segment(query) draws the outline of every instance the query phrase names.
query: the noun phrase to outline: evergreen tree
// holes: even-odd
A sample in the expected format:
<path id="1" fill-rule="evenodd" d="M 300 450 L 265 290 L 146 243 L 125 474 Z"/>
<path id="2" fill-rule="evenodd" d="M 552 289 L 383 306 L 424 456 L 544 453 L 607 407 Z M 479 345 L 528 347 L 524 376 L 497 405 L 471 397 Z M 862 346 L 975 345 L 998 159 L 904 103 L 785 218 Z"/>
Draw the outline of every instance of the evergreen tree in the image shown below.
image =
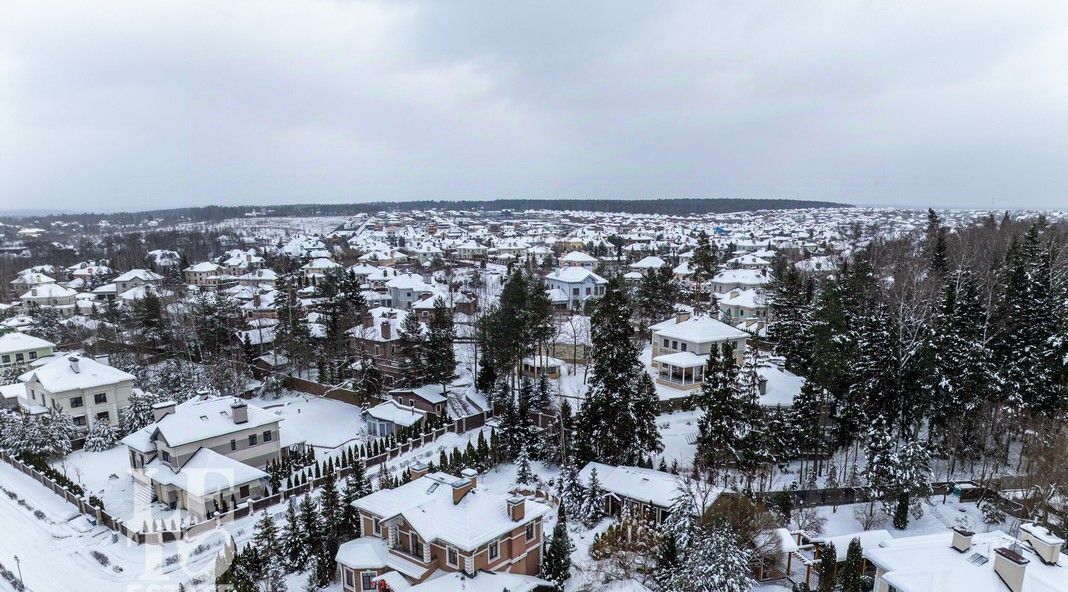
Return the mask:
<path id="1" fill-rule="evenodd" d="M 91 426 L 86 436 L 84 443 L 84 449 L 91 452 L 100 452 L 114 448 L 117 443 L 118 437 L 117 430 L 106 420 L 98 419 Z"/>
<path id="2" fill-rule="evenodd" d="M 698 424 L 697 451 L 698 462 L 711 470 L 717 471 L 737 462 L 744 456 L 743 431 L 748 430 L 746 409 L 749 405 L 741 391 L 737 379 L 738 370 L 732 347 L 728 342 L 718 349 L 718 355 L 710 354 L 705 368 L 704 379 L 698 399 L 703 412 Z"/>
<path id="3" fill-rule="evenodd" d="M 453 345 L 455 334 L 452 311 L 448 308 L 442 298 L 439 296 L 435 299 L 428 326 L 425 342 L 425 378 L 428 383 L 446 385 L 452 380 L 456 370 L 456 359 Z"/>
<path id="4" fill-rule="evenodd" d="M 584 491 L 584 496 L 580 515 L 583 523 L 587 528 L 591 528 L 598 523 L 604 514 L 604 501 L 605 493 L 598 478 L 595 466 L 591 471 L 589 479 Z"/>
<path id="5" fill-rule="evenodd" d="M 423 327 L 414 311 L 410 311 L 405 315 L 398 332 L 400 353 L 408 368 L 406 379 L 413 387 L 425 384 L 426 366 L 426 338 Z"/>
<path id="6" fill-rule="evenodd" d="M 853 538 L 849 545 L 844 565 L 838 575 L 838 581 L 841 588 L 841 592 L 861 592 L 864 560 L 863 556 L 861 543 L 859 538 Z"/>
<path id="7" fill-rule="evenodd" d="M 590 385 L 577 422 L 578 440 L 581 444 L 576 450 L 580 461 L 598 460 L 610 464 L 627 464 L 635 462 L 639 456 L 662 448 L 657 430 L 648 409 L 647 391 L 639 392 L 644 367 L 638 358 L 638 350 L 631 338 L 630 312 L 618 277 L 608 283 L 605 294 L 598 303 L 591 321 L 592 353 L 593 363 L 590 375 Z"/>
<path id="8" fill-rule="evenodd" d="M 563 592 L 566 580 L 570 577 L 571 563 L 571 557 L 574 547 L 570 539 L 567 527 L 566 510 L 562 503 L 558 509 L 558 519 L 554 528 L 552 538 L 548 545 L 542 564 L 543 577 L 552 583 L 554 592 Z"/>
<path id="9" fill-rule="evenodd" d="M 302 529 L 301 522 L 298 518 L 296 502 L 291 497 L 288 501 L 285 517 L 285 524 L 279 538 L 279 545 L 281 553 L 287 567 L 294 570 L 299 568 L 302 564 L 305 554 L 306 537 Z"/>
<path id="10" fill-rule="evenodd" d="M 818 568 L 818 592 L 834 592 L 836 583 L 836 572 L 837 568 L 836 553 L 835 547 L 833 543 L 828 543 L 820 549 Z"/>
<path id="11" fill-rule="evenodd" d="M 693 289 L 694 297 L 693 304 L 695 313 L 705 310 L 707 304 L 704 293 L 705 284 L 715 275 L 717 264 L 717 254 L 715 245 L 710 241 L 708 235 L 702 230 L 698 234 L 697 244 L 690 262 L 693 272 Z"/>
<path id="12" fill-rule="evenodd" d="M 661 584 L 662 589 L 678 592 L 749 592 L 754 584 L 750 574 L 751 553 L 740 537 L 724 524 L 715 524 L 710 527 L 697 529 L 677 568 L 669 571 Z"/>
<path id="13" fill-rule="evenodd" d="M 774 259 L 771 269 L 771 280 L 768 291 L 770 295 L 769 301 L 770 317 L 767 330 L 769 340 L 774 343 L 776 353 L 786 358 L 786 370 L 802 375 L 808 375 L 812 350 L 811 304 L 814 296 L 814 283 L 811 278 L 805 276 L 781 254 Z"/>

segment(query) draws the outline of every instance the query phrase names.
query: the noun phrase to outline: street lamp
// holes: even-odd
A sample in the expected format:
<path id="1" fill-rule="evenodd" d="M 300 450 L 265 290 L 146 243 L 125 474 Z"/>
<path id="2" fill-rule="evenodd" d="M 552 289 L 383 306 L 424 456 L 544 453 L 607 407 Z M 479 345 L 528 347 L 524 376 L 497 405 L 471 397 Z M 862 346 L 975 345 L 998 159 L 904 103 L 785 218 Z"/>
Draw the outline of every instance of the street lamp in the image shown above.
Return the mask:
<path id="1" fill-rule="evenodd" d="M 24 588 L 24 582 L 21 570 L 20 560 L 18 556 L 14 554 L 14 560 L 16 564 L 19 577 L 19 582 Z"/>

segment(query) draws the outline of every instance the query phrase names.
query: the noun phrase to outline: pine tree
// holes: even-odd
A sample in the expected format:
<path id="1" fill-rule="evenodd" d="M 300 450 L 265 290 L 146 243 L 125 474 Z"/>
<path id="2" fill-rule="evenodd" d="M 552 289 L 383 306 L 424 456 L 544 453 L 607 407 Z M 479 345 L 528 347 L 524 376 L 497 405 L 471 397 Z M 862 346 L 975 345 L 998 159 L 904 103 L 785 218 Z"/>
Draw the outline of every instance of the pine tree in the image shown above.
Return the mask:
<path id="1" fill-rule="evenodd" d="M 849 545 L 844 565 L 838 575 L 838 582 L 841 588 L 841 592 L 861 592 L 863 569 L 864 561 L 861 543 L 859 538 L 853 538 Z"/>
<path id="2" fill-rule="evenodd" d="M 716 355 L 710 353 L 704 372 L 704 380 L 698 400 L 703 412 L 698 425 L 697 452 L 698 462 L 713 471 L 717 471 L 739 461 L 744 455 L 741 434 L 737 427 L 746 424 L 746 408 L 748 404 L 740 390 L 737 379 L 738 368 L 735 362 L 733 350 L 730 344 L 723 344 Z"/>
<path id="3" fill-rule="evenodd" d="M 91 452 L 100 452 L 114 448 L 117 443 L 118 437 L 117 430 L 106 420 L 98 419 L 91 426 L 86 436 L 84 443 L 84 449 Z"/>
<path id="4" fill-rule="evenodd" d="M 604 514 L 604 501 L 605 493 L 598 478 L 595 466 L 591 471 L 588 483 L 585 488 L 580 516 L 583 523 L 587 528 L 591 528 L 598 523 Z"/>
<path id="5" fill-rule="evenodd" d="M 749 574 L 752 555 L 743 541 L 724 524 L 716 524 L 711 527 L 697 529 L 678 566 L 674 569 L 666 572 L 661 582 L 661 588 L 675 592 L 747 592 L 752 589 L 754 583 Z"/>
<path id="6" fill-rule="evenodd" d="M 289 498 L 285 518 L 285 525 L 281 533 L 279 546 L 286 565 L 291 569 L 296 569 L 302 565 L 305 554 L 306 537 L 297 514 L 297 507 L 294 498 Z"/>
<path id="7" fill-rule="evenodd" d="M 516 460 L 517 470 L 516 483 L 522 485 L 528 485 L 535 481 L 534 475 L 531 470 L 529 455 L 527 451 L 527 447 L 524 443 L 521 447 Z"/>
<path id="8" fill-rule="evenodd" d="M 456 370 L 456 359 L 453 345 L 455 334 L 452 311 L 447 307 L 443 298 L 439 296 L 435 299 L 428 325 L 425 344 L 425 375 L 427 383 L 447 385 L 452 380 Z"/>
<path id="9" fill-rule="evenodd" d="M 400 352 L 403 360 L 407 362 L 408 368 L 406 379 L 412 386 L 418 386 L 425 383 L 427 347 L 424 330 L 415 312 L 407 312 L 402 322 L 398 332 Z"/>
<path id="10" fill-rule="evenodd" d="M 268 561 L 281 557 L 281 547 L 278 532 L 273 520 L 265 510 L 256 524 L 253 540 L 261 556 Z"/>
<path id="11" fill-rule="evenodd" d="M 631 340 L 630 311 L 618 277 L 608 283 L 605 294 L 598 303 L 591 320 L 592 354 L 593 361 L 587 394 L 576 423 L 578 445 L 575 451 L 580 462 L 596 460 L 610 464 L 630 464 L 649 450 L 660 450 L 660 440 L 655 425 L 655 416 L 648 413 L 648 391 L 639 392 L 644 367 L 638 357 L 638 349 Z"/>
<path id="12" fill-rule="evenodd" d="M 827 543 L 820 551 L 818 574 L 818 592 L 834 592 L 836 581 L 837 557 L 835 547 L 833 543 Z"/>
<path id="13" fill-rule="evenodd" d="M 694 298 L 693 303 L 695 314 L 705 310 L 707 304 L 704 294 L 705 284 L 715 275 L 717 263 L 716 247 L 709 239 L 708 235 L 702 230 L 698 234 L 697 244 L 690 262 L 693 269 L 693 290 Z"/>
<path id="14" fill-rule="evenodd" d="M 558 509 L 558 517 L 551 540 L 547 547 L 543 561 L 542 569 L 544 578 L 552 583 L 554 592 L 563 592 L 566 580 L 570 577 L 571 563 L 571 554 L 574 549 L 567 528 L 566 507 L 561 504 Z"/>

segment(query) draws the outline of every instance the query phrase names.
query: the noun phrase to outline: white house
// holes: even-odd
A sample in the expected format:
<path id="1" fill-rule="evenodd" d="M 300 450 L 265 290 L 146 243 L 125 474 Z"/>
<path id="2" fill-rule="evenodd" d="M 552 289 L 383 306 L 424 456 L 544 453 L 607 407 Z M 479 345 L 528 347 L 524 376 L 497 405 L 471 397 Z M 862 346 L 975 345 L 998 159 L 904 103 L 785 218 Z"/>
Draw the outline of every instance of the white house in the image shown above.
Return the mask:
<path id="1" fill-rule="evenodd" d="M 591 298 L 598 298 L 604 295 L 608 281 L 584 266 L 568 266 L 549 273 L 546 277 L 548 288 L 561 290 L 568 298 L 568 308 L 575 310 L 580 310 L 587 300 Z"/>
<path id="2" fill-rule="evenodd" d="M 740 365 L 744 360 L 747 333 L 706 315 L 690 318 L 684 313 L 652 326 L 652 366 L 658 370 L 657 383 L 684 390 L 699 388 L 703 381 L 703 373 L 709 354 L 724 343 L 729 343 L 735 354 L 736 362 Z"/>
<path id="3" fill-rule="evenodd" d="M 12 332 L 0 336 L 0 368 L 5 368 L 13 366 L 20 366 L 31 363 L 39 359 L 53 355 L 55 343 L 24 333 Z"/>
<path id="4" fill-rule="evenodd" d="M 106 421 L 114 425 L 118 423 L 120 411 L 127 406 L 132 390 L 133 375 L 85 357 L 72 355 L 57 359 L 42 366 L 31 370 L 19 376 L 19 381 L 25 384 L 26 394 L 31 405 L 57 410 L 71 416 L 76 426 L 87 427 L 98 421 Z"/>

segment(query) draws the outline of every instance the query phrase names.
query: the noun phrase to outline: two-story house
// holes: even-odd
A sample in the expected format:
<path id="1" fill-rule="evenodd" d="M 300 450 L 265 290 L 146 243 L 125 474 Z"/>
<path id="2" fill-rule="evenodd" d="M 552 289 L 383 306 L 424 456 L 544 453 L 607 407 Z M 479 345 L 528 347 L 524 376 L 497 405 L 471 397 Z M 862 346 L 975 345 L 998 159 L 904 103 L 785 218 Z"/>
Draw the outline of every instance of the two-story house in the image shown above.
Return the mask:
<path id="1" fill-rule="evenodd" d="M 37 360 L 53 355 L 55 344 L 49 341 L 22 332 L 12 332 L 0 335 L 0 368 L 4 368 L 27 365 Z"/>
<path id="2" fill-rule="evenodd" d="M 676 389 L 686 390 L 699 388 L 703 381 L 703 373 L 709 354 L 726 343 L 730 344 L 734 352 L 736 361 L 740 366 L 744 360 L 746 340 L 749 334 L 704 314 L 691 318 L 685 314 L 681 314 L 652 326 L 652 366 L 658 370 L 657 382 Z"/>
<path id="3" fill-rule="evenodd" d="M 359 511 L 363 537 L 342 544 L 336 555 L 344 592 L 364 592 L 377 589 L 377 580 L 391 572 L 397 572 L 414 591 L 436 571 L 453 572 L 474 576 L 481 572 L 499 572 L 531 577 L 538 573 L 540 568 L 543 518 L 551 511 L 548 505 L 518 496 L 491 492 L 478 486 L 478 475 L 473 469 L 465 469 L 460 477 L 438 472 L 427 475 L 426 464 L 412 466 L 412 481 L 396 488 L 377 491 L 353 503 Z"/>
<path id="4" fill-rule="evenodd" d="M 400 329 L 409 312 L 392 308 L 379 307 L 369 309 L 363 317 L 360 325 L 352 328 L 347 332 L 357 356 L 371 359 L 383 374 L 383 384 L 387 387 L 392 387 L 405 382 L 410 364 L 402 355 L 400 344 Z"/>
<path id="5" fill-rule="evenodd" d="M 106 421 L 113 425 L 117 424 L 120 411 L 127 407 L 132 390 L 133 375 L 88 358 L 72 355 L 54 360 L 19 376 L 19 381 L 24 383 L 26 396 L 32 405 L 56 410 L 72 417 L 75 426 L 87 427 L 98 421 Z"/>
<path id="6" fill-rule="evenodd" d="M 45 308 L 53 308 L 66 315 L 74 314 L 75 310 L 76 290 L 52 283 L 34 287 L 21 295 L 20 299 L 25 307 L 29 307 L 32 303 Z"/>
<path id="7" fill-rule="evenodd" d="M 262 470 L 267 464 L 301 448 L 299 436 L 281 425 L 279 416 L 238 398 L 224 397 L 209 399 L 193 399 L 177 405 L 173 402 L 158 403 L 153 409 L 155 422 L 121 440 L 127 447 L 131 470 L 134 479 L 150 488 L 154 499 L 175 508 L 185 509 L 198 518 L 207 517 L 224 505 L 231 506 L 264 493 L 267 474 Z"/>
<path id="8" fill-rule="evenodd" d="M 604 295 L 608 281 L 586 267 L 574 266 L 568 266 L 549 273 L 545 278 L 549 289 L 558 289 L 568 297 L 568 308 L 572 310 L 580 310 L 587 300 L 593 298 L 598 298 Z"/>
<path id="9" fill-rule="evenodd" d="M 201 262 L 186 268 L 183 271 L 186 283 L 202 289 L 213 290 L 219 287 L 220 279 L 224 271 L 221 266 L 213 262 Z"/>

